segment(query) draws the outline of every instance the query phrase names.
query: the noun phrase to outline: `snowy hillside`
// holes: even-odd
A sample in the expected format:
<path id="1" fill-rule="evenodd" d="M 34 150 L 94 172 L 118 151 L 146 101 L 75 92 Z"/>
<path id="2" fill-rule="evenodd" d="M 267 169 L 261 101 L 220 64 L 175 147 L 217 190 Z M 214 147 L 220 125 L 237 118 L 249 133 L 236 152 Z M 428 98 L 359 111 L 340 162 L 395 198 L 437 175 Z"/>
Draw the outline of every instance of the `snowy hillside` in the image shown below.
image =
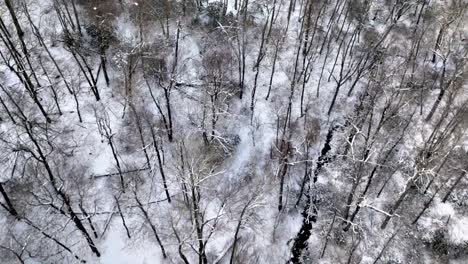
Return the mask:
<path id="1" fill-rule="evenodd" d="M 419 0 L 65 0 L 0 0 L 0 263 L 94 263 L 113 264 L 178 263 L 221 264 L 246 263 L 468 263 L 468 2 L 464 0 L 441 1 Z"/>

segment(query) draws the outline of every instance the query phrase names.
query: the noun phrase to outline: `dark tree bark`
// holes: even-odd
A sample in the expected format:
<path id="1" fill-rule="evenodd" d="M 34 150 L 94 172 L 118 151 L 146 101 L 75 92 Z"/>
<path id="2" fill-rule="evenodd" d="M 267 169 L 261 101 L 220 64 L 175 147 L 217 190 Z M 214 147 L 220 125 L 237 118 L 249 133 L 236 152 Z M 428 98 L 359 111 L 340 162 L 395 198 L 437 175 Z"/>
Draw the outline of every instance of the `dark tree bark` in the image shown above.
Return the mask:
<path id="1" fill-rule="evenodd" d="M 466 175 L 466 171 L 463 171 L 457 178 L 450 188 L 449 190 L 442 200 L 443 203 L 445 203 L 448 199 L 457 186 L 460 182 L 465 176 Z"/>
<path id="2" fill-rule="evenodd" d="M 156 230 L 156 228 L 152 222 L 147 210 L 144 209 L 143 205 L 139 199 L 135 191 L 134 193 L 134 198 L 138 205 L 138 207 L 143 214 L 146 221 L 150 226 L 157 241 L 162 253 L 164 259 L 168 258 L 167 257 L 165 249 L 159 236 Z"/>
<path id="3" fill-rule="evenodd" d="M 15 217 L 19 217 L 19 215 L 17 211 L 13 205 L 7 193 L 4 188 L 3 183 L 0 182 L 0 193 L 2 194 L 3 200 L 4 200 L 6 204 L 0 203 L 1 206 L 8 211 L 11 215 Z"/>
<path id="4" fill-rule="evenodd" d="M 162 161 L 160 152 L 156 138 L 156 136 L 153 128 L 151 126 L 150 128 L 153 141 L 153 145 L 155 150 L 158 162 L 159 171 L 161 175 L 166 196 L 167 199 L 170 204 L 171 202 L 171 196 L 170 196 L 167 184 L 166 178 L 163 167 L 163 163 Z"/>
<path id="5" fill-rule="evenodd" d="M 126 231 L 127 236 L 130 240 L 131 238 L 131 237 L 129 229 L 126 223 L 125 218 L 121 209 L 120 203 L 118 198 L 115 195 L 114 198 L 119 212 L 120 218 L 121 216 L 122 223 Z"/>
<path id="6" fill-rule="evenodd" d="M 24 128 L 28 136 L 32 142 L 35 147 L 37 154 L 37 160 L 43 165 L 46 170 L 48 176 L 49 182 L 55 192 L 62 200 L 69 217 L 73 222 L 78 230 L 80 230 L 87 242 L 92 252 L 98 257 L 102 256 L 101 255 L 90 235 L 73 209 L 69 197 L 62 188 L 58 186 L 58 183 L 52 169 L 49 164 L 49 162 L 34 134 L 35 134 L 32 130 L 32 125 L 29 121 L 24 121 Z"/>
<path id="7" fill-rule="evenodd" d="M 234 262 L 236 251 L 238 241 L 238 237 L 242 224 L 243 219 L 244 221 L 244 215 L 254 199 L 254 197 L 252 197 L 246 204 L 243 208 L 240 215 L 234 236 L 232 248 L 232 251 L 230 259 L 230 264 L 233 264 Z"/>

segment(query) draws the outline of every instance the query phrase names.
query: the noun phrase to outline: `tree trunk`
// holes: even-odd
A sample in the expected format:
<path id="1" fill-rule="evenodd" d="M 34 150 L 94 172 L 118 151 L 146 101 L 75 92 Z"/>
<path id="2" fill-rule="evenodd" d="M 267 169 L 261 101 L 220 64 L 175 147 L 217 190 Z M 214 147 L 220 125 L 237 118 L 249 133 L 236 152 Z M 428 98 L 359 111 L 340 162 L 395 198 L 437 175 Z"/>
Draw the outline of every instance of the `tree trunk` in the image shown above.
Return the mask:
<path id="1" fill-rule="evenodd" d="M 146 220 L 150 226 L 157 241 L 159 245 L 164 259 L 168 258 L 167 257 L 165 249 L 162 243 L 156 230 L 156 228 L 152 222 L 150 216 L 149 218 L 148 212 L 144 209 L 142 204 L 138 198 L 138 197 L 135 191 L 134 194 L 134 196 L 139 208 L 143 214 Z"/>
<path id="2" fill-rule="evenodd" d="M 465 177 L 466 173 L 466 171 L 463 171 L 453 184 L 450 188 L 449 190 L 442 200 L 443 204 L 444 203 L 447 201 L 451 194 L 457 186 L 461 180 Z"/>

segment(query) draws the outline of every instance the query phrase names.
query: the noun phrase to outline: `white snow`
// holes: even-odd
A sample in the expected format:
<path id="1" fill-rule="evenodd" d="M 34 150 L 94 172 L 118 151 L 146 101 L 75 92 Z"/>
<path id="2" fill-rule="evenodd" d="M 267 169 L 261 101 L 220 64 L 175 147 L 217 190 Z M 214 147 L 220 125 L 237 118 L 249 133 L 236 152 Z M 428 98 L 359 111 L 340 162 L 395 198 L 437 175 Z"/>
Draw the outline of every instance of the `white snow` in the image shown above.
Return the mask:
<path id="1" fill-rule="evenodd" d="M 451 219 L 450 222 L 449 227 L 449 231 L 450 241 L 451 241 L 456 244 L 463 244 L 468 243 L 468 217 L 463 217 L 461 218 Z"/>
<path id="2" fill-rule="evenodd" d="M 143 241 L 133 245 L 134 242 L 128 240 L 122 226 L 122 222 L 117 217 L 113 220 L 113 224 L 109 228 L 113 231 L 108 233 L 105 239 L 102 243 L 104 250 L 99 262 L 101 264 L 159 264 L 164 262 L 157 246 L 153 241 Z"/>
<path id="3" fill-rule="evenodd" d="M 434 201 L 434 205 L 432 206 L 431 213 L 435 216 L 449 216 L 453 217 L 455 215 L 455 211 L 452 205 L 448 203 L 441 203 L 440 200 L 436 199 Z"/>

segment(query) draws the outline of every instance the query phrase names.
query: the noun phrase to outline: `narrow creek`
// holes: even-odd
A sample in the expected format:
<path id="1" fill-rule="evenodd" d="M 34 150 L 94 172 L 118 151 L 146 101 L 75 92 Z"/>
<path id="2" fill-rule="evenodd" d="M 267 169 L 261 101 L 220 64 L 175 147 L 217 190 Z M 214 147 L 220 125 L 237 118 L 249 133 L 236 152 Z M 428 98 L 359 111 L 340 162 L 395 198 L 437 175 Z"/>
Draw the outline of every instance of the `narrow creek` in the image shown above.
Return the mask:
<path id="1" fill-rule="evenodd" d="M 315 223 L 317 219 L 316 196 L 315 194 L 311 198 L 311 187 L 315 186 L 315 184 L 318 180 L 318 176 L 325 165 L 330 162 L 332 158 L 328 155 L 331 150 L 331 146 L 330 144 L 334 134 L 335 130 L 341 126 L 336 125 L 335 126 L 331 126 L 327 134 L 325 142 L 320 155 L 317 160 L 316 167 L 314 170 L 313 185 L 310 183 L 310 179 L 306 182 L 307 188 L 304 194 L 305 198 L 305 203 L 303 212 L 301 213 L 303 217 L 302 225 L 298 233 L 294 239 L 292 250 L 292 256 L 288 263 L 301 263 L 301 257 L 304 250 L 308 247 L 308 242 L 307 242 L 311 235 L 311 231 L 313 227 L 312 223 Z"/>

